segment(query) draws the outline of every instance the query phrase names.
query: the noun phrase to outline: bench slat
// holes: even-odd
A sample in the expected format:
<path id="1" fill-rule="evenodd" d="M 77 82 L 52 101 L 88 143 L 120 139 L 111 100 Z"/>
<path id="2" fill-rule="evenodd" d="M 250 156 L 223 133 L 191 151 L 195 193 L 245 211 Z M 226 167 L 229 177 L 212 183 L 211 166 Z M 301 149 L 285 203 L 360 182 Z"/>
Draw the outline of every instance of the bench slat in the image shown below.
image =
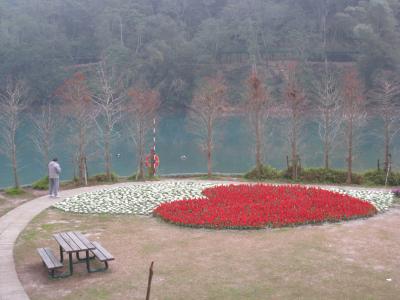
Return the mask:
<path id="1" fill-rule="evenodd" d="M 41 257 L 46 266 L 49 270 L 55 269 L 63 267 L 63 265 L 54 255 L 51 249 L 49 248 L 38 248 L 37 251 Z"/>
<path id="2" fill-rule="evenodd" d="M 49 248 L 44 248 L 44 249 L 46 253 L 46 254 L 51 261 L 54 267 L 57 268 L 63 265 L 55 256 L 51 249 Z"/>
<path id="3" fill-rule="evenodd" d="M 66 235 L 81 249 L 83 249 L 88 248 L 86 246 L 79 238 L 74 232 L 67 232 Z"/>
<path id="4" fill-rule="evenodd" d="M 73 251 L 77 251 L 81 250 L 79 246 L 75 244 L 75 242 L 69 237 L 67 233 L 60 233 L 60 235 L 65 242 L 69 245 L 72 250 Z"/>
<path id="5" fill-rule="evenodd" d="M 79 232 L 75 232 L 75 234 L 84 245 L 89 249 L 94 249 L 95 247 L 91 241 L 90 241 L 83 235 Z"/>
<path id="6" fill-rule="evenodd" d="M 65 242 L 65 241 L 61 235 L 61 234 L 58 233 L 53 235 L 56 240 L 63 249 L 67 252 L 72 252 L 73 250 L 69 244 Z"/>
<path id="7" fill-rule="evenodd" d="M 37 250 L 43 261 L 47 267 L 48 268 L 50 268 L 54 265 L 51 260 L 48 256 L 44 248 L 38 248 Z"/>
<path id="8" fill-rule="evenodd" d="M 92 242 L 92 244 L 97 248 L 93 250 L 91 250 L 96 257 L 101 261 L 107 261 L 114 260 L 114 257 L 102 246 L 97 242 Z"/>

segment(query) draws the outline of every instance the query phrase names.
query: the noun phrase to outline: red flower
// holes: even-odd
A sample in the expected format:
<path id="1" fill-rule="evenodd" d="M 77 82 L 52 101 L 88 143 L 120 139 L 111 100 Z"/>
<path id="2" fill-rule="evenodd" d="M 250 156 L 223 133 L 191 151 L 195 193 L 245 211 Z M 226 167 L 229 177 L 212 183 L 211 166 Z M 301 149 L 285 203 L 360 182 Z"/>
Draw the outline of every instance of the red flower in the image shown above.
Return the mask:
<path id="1" fill-rule="evenodd" d="M 276 227 L 314 223 L 331 222 L 371 216 L 377 213 L 376 209 L 371 203 L 346 195 L 321 189 L 287 185 L 279 186 L 257 184 L 259 185 L 241 185 L 219 186 L 206 189 L 202 192 L 206 198 L 185 200 L 180 200 L 162 204 L 154 210 L 153 214 L 169 222 L 181 225 L 212 228 L 262 228 L 267 226 Z"/>

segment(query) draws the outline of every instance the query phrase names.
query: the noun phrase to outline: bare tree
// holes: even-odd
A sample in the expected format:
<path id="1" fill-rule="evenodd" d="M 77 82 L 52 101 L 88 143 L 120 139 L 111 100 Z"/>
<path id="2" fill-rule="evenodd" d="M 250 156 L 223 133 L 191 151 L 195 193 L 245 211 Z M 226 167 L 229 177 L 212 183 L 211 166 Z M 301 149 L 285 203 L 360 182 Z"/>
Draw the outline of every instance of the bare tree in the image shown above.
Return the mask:
<path id="1" fill-rule="evenodd" d="M 216 75 L 218 76 L 205 78 L 203 85 L 196 91 L 192 102 L 189 108 L 189 123 L 191 131 L 200 139 L 201 148 L 205 151 L 207 159 L 207 170 L 208 177 L 212 177 L 212 158 L 214 142 L 214 133 L 217 121 L 221 118 L 224 111 L 227 107 L 227 103 L 226 99 L 227 89 L 222 75 Z"/>
<path id="2" fill-rule="evenodd" d="M 111 181 L 111 171 L 112 167 L 110 150 L 113 136 L 114 135 L 115 127 L 122 119 L 122 107 L 121 103 L 125 99 L 120 87 L 116 87 L 111 76 L 108 71 L 105 63 L 101 62 L 98 67 L 97 71 L 98 77 L 99 92 L 93 95 L 92 99 L 94 103 L 98 108 L 99 113 L 98 115 L 97 126 L 101 133 L 103 138 L 105 167 L 105 173 L 108 181 Z"/>
<path id="3" fill-rule="evenodd" d="M 87 150 L 90 140 L 90 131 L 93 127 L 95 118 L 97 116 L 97 112 L 92 102 L 91 94 L 86 83 L 86 78 L 84 74 L 79 72 L 74 74 L 71 78 L 66 80 L 62 86 L 57 89 L 56 93 L 63 101 L 61 109 L 61 112 L 66 119 L 66 123 L 70 126 L 72 131 L 71 138 L 72 143 L 76 146 L 76 159 L 78 167 L 78 179 L 80 184 L 86 184 L 86 168 Z"/>
<path id="4" fill-rule="evenodd" d="M 391 147 L 393 139 L 400 129 L 400 104 L 398 100 L 400 95 L 400 82 L 396 75 L 389 71 L 380 73 L 375 81 L 374 88 L 369 94 L 372 101 L 372 106 L 375 112 L 383 121 L 384 133 L 383 131 L 384 141 L 384 168 L 387 173 L 390 167 Z"/>
<path id="5" fill-rule="evenodd" d="M 340 131 L 341 125 L 343 120 L 341 112 L 342 108 L 342 97 L 338 83 L 333 73 L 329 71 L 327 67 L 326 68 L 324 74 L 314 85 L 314 90 L 316 97 L 318 117 L 317 119 L 319 131 L 319 135 L 323 143 L 324 161 L 324 165 L 325 169 L 329 169 L 330 165 L 330 154 L 333 148 L 336 139 Z"/>
<path id="6" fill-rule="evenodd" d="M 343 118 L 345 129 L 345 136 L 347 147 L 347 183 L 352 184 L 352 175 L 353 159 L 356 137 L 358 129 L 362 126 L 366 118 L 365 103 L 361 83 L 358 77 L 358 71 L 354 68 L 349 68 L 344 74 L 342 87 L 343 105 Z"/>
<path id="7" fill-rule="evenodd" d="M 302 129 L 304 125 L 304 121 L 305 113 L 307 108 L 305 94 L 298 80 L 298 66 L 297 62 L 290 62 L 288 65 L 286 75 L 285 100 L 283 108 L 284 113 L 288 119 L 288 139 L 290 144 L 291 156 L 292 179 L 297 179 L 300 165 L 299 144 Z"/>
<path id="8" fill-rule="evenodd" d="M 127 118 L 127 122 L 126 122 L 130 135 L 136 146 L 138 163 L 136 179 L 144 180 L 145 145 L 146 137 L 153 125 L 153 121 L 157 115 L 160 104 L 160 96 L 158 92 L 150 89 L 136 87 L 130 89 L 128 92 L 128 100 L 126 106 Z"/>
<path id="9" fill-rule="evenodd" d="M 47 164 L 50 160 L 50 153 L 54 145 L 55 132 L 57 127 L 58 123 L 56 119 L 56 109 L 52 103 L 42 104 L 38 112 L 32 112 L 31 117 L 33 128 L 33 134 L 31 135 L 31 139 L 37 150 L 41 156 L 43 160 L 43 170 L 47 170 Z"/>
<path id="10" fill-rule="evenodd" d="M 265 139 L 266 123 L 268 118 L 269 118 L 271 106 L 270 96 L 261 76 L 257 72 L 256 67 L 253 67 L 252 71 L 247 81 L 248 91 L 247 100 L 245 104 L 245 108 L 252 134 L 254 135 L 255 143 L 255 153 L 256 169 L 259 177 L 261 175 L 263 164 L 263 147 L 265 144 Z"/>
<path id="11" fill-rule="evenodd" d="M 8 81 L 4 92 L 0 94 L 0 127 L 1 125 L 0 136 L 1 140 L 0 147 L 1 152 L 8 157 L 11 162 L 14 179 L 14 187 L 18 189 L 20 186 L 18 175 L 17 150 L 16 135 L 21 122 L 20 114 L 26 110 L 28 104 L 26 99 L 27 89 L 25 83 L 22 81 L 14 81 L 10 79 Z"/>

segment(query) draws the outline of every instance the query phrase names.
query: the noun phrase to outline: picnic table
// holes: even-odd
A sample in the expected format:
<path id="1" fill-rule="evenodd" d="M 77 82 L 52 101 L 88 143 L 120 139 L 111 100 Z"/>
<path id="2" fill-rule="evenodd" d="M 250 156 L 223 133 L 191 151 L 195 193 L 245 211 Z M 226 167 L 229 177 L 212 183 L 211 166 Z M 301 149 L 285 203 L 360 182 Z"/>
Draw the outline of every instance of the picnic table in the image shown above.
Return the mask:
<path id="1" fill-rule="evenodd" d="M 86 265 L 88 272 L 91 272 L 90 265 L 90 259 L 95 257 L 89 257 L 89 251 L 96 249 L 96 246 L 84 236 L 79 232 L 72 231 L 70 232 L 63 232 L 54 234 L 53 236 L 59 245 L 60 253 L 60 261 L 63 262 L 64 258 L 64 252 L 68 254 L 69 260 L 69 273 L 64 275 L 69 276 L 73 274 L 73 254 L 76 253 L 77 262 L 86 262 Z M 85 253 L 85 258 L 81 259 L 79 255 L 80 251 Z"/>
<path id="2" fill-rule="evenodd" d="M 95 241 L 91 242 L 83 235 L 79 232 L 71 231 L 69 232 L 64 232 L 53 234 L 53 236 L 59 245 L 60 259 L 59 261 L 50 248 L 38 248 L 37 250 L 42 259 L 43 263 L 49 271 L 49 275 L 53 278 L 64 278 L 73 275 L 73 265 L 77 263 L 86 263 L 86 268 L 89 273 L 104 271 L 108 269 L 108 261 L 114 260 L 114 257 L 99 243 Z M 69 271 L 60 274 L 55 274 L 55 270 L 63 268 L 64 253 L 68 254 Z M 90 267 L 90 260 L 95 259 L 95 258 L 102 263 L 104 263 L 104 267 L 94 269 Z M 81 252 L 85 254 L 84 258 L 79 257 Z M 76 262 L 73 261 L 73 256 L 74 252 L 76 256 Z M 92 256 L 88 255 L 92 252 Z"/>

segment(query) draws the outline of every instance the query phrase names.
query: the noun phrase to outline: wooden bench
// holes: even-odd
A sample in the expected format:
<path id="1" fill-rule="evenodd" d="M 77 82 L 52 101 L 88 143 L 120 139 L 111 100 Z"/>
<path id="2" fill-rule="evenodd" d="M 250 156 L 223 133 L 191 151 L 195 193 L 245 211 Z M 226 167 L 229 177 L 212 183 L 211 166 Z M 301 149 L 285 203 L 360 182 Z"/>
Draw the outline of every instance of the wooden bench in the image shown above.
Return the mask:
<path id="1" fill-rule="evenodd" d="M 50 248 L 38 248 L 37 251 L 38 253 L 41 257 L 43 262 L 52 278 L 57 278 L 61 277 L 55 274 L 55 270 L 63 267 L 63 263 L 58 260 L 55 256 L 53 252 Z"/>
<path id="2" fill-rule="evenodd" d="M 90 272 L 95 272 L 104 271 L 108 269 L 108 261 L 114 260 L 115 259 L 100 243 L 93 241 L 92 244 L 97 248 L 91 251 L 97 259 L 105 264 L 105 266 L 104 268 L 94 269 L 90 270 Z"/>

